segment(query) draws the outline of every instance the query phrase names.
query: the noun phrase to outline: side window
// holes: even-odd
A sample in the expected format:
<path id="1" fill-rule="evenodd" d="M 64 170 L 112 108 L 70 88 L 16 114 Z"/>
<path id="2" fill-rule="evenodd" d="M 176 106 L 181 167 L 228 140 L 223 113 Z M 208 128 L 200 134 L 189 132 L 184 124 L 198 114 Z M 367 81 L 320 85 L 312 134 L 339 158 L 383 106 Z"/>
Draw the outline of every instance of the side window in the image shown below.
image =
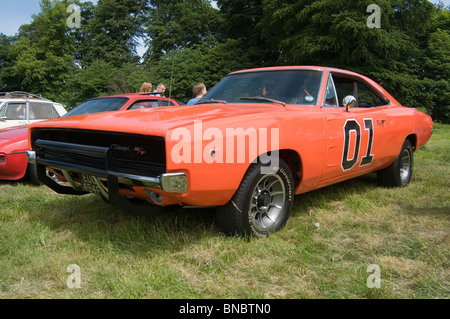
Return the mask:
<path id="1" fill-rule="evenodd" d="M 56 118 L 60 117 L 60 116 L 55 107 L 54 106 L 53 104 L 52 106 L 52 118 Z"/>
<path id="2" fill-rule="evenodd" d="M 336 107 L 338 106 L 336 93 L 333 79 L 331 75 L 330 75 L 327 83 L 325 95 L 324 106 L 332 107 Z"/>
<path id="3" fill-rule="evenodd" d="M 26 120 L 26 103 L 8 103 L 6 107 L 6 109 L 5 116 L 6 116 L 8 120 Z"/>
<path id="4" fill-rule="evenodd" d="M 361 107 L 373 107 L 382 106 L 387 104 L 384 100 L 377 96 L 375 93 L 362 83 L 358 82 L 357 86 L 358 88 L 358 106 Z"/>
<path id="5" fill-rule="evenodd" d="M 342 100 L 339 101 L 339 106 L 343 106 L 343 98 L 348 95 L 353 95 L 357 100 L 357 107 L 375 107 L 385 105 L 388 103 L 376 94 L 376 93 L 362 82 L 358 81 L 353 78 L 349 78 L 338 75 L 336 75 L 332 78 L 334 78 L 335 87 L 337 92 L 338 97 Z"/>
<path id="6" fill-rule="evenodd" d="M 48 103 L 42 103 L 30 102 L 30 112 L 29 119 L 32 120 L 38 120 L 51 119 L 52 117 L 52 104 Z"/>
<path id="7" fill-rule="evenodd" d="M 158 101 L 153 100 L 153 101 L 146 100 L 142 100 L 134 103 L 129 109 L 130 110 L 137 109 L 141 109 L 154 107 L 158 107 Z"/>
<path id="8" fill-rule="evenodd" d="M 336 91 L 337 91 L 337 95 L 339 96 L 339 106 L 343 107 L 343 100 L 346 96 L 351 95 L 355 96 L 356 99 L 357 95 L 357 91 L 355 89 L 355 84 L 353 80 L 337 78 L 334 78 Z"/>
<path id="9" fill-rule="evenodd" d="M 160 100 L 160 106 L 175 106 L 175 104 L 170 101 L 162 100 Z"/>

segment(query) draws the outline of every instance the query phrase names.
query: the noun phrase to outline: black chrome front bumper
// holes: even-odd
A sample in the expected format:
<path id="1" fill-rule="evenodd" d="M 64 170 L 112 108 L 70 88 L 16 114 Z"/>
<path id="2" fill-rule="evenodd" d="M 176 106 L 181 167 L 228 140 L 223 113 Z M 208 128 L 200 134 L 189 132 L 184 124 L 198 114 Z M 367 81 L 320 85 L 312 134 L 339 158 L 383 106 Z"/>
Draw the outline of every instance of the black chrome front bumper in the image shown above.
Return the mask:
<path id="1" fill-rule="evenodd" d="M 72 154 L 85 155 L 92 156 L 105 159 L 106 167 L 101 169 L 79 164 L 69 163 L 56 159 L 48 159 L 39 156 L 39 151 L 27 151 L 26 154 L 28 162 L 37 165 L 39 180 L 57 192 L 67 194 L 74 194 L 85 193 L 70 178 L 69 172 L 83 174 L 95 177 L 107 181 L 106 193 L 109 200 L 119 205 L 123 203 L 123 197 L 119 193 L 119 184 L 123 184 L 131 186 L 140 186 L 162 190 L 169 193 L 186 193 L 188 189 L 187 176 L 183 173 L 163 173 L 158 176 L 150 176 L 122 173 L 117 170 L 115 153 L 117 149 L 110 147 L 104 147 L 84 145 L 44 140 L 36 140 L 34 144 L 38 150 L 48 150 L 59 151 Z M 68 180 L 68 185 L 62 186 L 49 179 L 46 172 L 46 168 L 58 169 L 64 173 Z"/>

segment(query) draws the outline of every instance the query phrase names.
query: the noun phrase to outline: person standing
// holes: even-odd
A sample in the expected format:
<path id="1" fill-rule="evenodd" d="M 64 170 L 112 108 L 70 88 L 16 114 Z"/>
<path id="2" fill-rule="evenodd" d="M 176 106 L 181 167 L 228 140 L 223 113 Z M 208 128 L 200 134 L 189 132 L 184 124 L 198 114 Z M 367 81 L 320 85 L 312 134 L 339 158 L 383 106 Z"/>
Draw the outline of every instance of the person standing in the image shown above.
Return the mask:
<path id="1" fill-rule="evenodd" d="M 154 95 L 156 96 L 163 96 L 166 89 L 166 84 L 162 82 L 158 84 L 156 90 L 152 91 L 155 92 L 159 93 Z"/>
<path id="2" fill-rule="evenodd" d="M 188 105 L 192 105 L 199 101 L 207 92 L 206 87 L 204 83 L 196 83 L 193 87 L 193 93 L 195 97 L 195 98 L 190 99 L 187 104 Z"/>
<path id="3" fill-rule="evenodd" d="M 143 82 L 142 86 L 141 84 L 140 92 L 151 92 L 152 88 L 152 83 L 148 82 Z"/>

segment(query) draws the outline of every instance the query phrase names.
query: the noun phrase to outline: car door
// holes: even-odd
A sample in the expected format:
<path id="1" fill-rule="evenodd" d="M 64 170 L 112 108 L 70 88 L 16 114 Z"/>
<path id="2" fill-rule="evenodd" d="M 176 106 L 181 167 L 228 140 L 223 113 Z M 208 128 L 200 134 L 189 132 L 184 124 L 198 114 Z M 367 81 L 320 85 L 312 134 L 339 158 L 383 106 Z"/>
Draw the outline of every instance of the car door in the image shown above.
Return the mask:
<path id="1" fill-rule="evenodd" d="M 382 162 L 382 147 L 386 142 L 385 125 L 385 107 L 386 101 L 381 101 L 364 83 L 353 77 L 347 77 L 337 74 L 330 74 L 328 80 L 322 109 L 326 123 L 326 159 L 320 182 L 323 186 L 358 175 L 371 170 Z M 356 106 L 347 110 L 342 103 L 343 98 L 348 95 L 354 95 L 357 101 Z"/>

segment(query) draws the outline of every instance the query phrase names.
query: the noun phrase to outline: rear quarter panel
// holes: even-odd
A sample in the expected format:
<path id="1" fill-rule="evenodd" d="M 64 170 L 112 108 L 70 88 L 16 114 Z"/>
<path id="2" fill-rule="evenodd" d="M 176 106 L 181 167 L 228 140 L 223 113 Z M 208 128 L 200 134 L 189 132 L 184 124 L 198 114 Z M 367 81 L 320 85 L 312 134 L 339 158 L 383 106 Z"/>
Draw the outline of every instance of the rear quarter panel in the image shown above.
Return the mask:
<path id="1" fill-rule="evenodd" d="M 387 162 L 383 166 L 385 167 L 391 164 L 399 154 L 404 142 L 409 135 L 414 134 L 414 127 L 415 123 L 414 116 L 414 110 L 409 108 L 396 105 L 388 106 L 385 111 L 386 115 L 385 129 L 385 133 L 387 137 L 384 147 L 384 156 Z"/>
<path id="2" fill-rule="evenodd" d="M 386 133 L 389 141 L 385 146 L 385 154 L 387 161 L 385 165 L 382 168 L 389 166 L 400 153 L 403 143 L 408 137 L 412 137 L 412 140 L 416 142 L 413 146 L 415 151 L 424 145 L 430 137 L 433 126 L 431 118 L 427 115 L 415 109 L 401 106 L 399 105 L 388 106 L 386 110 L 386 118 L 388 122 L 386 124 Z"/>
<path id="3" fill-rule="evenodd" d="M 415 128 L 415 133 L 417 137 L 417 139 L 416 150 L 420 148 L 430 139 L 433 129 L 433 125 L 432 118 L 418 110 L 414 110 Z"/>

